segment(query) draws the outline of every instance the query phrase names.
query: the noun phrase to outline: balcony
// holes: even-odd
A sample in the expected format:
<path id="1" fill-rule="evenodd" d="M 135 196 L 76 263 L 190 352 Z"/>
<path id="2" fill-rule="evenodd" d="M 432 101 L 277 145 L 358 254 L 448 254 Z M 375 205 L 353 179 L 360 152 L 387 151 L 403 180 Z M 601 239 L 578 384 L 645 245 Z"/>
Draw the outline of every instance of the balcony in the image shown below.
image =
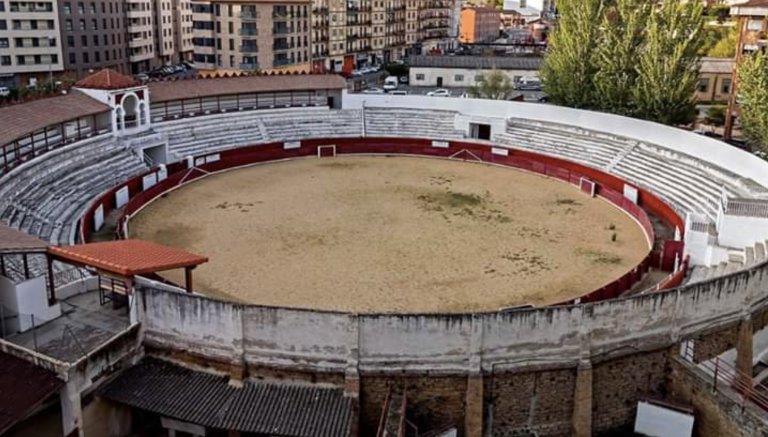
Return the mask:
<path id="1" fill-rule="evenodd" d="M 282 43 L 275 42 L 273 45 L 273 49 L 274 51 L 287 50 L 294 48 L 293 45 L 289 44 L 286 42 L 280 42 Z"/>
<path id="2" fill-rule="evenodd" d="M 259 67 L 257 63 L 240 63 L 239 65 L 239 69 L 242 70 L 255 70 L 259 69 Z"/>
<path id="3" fill-rule="evenodd" d="M 274 28 L 273 29 L 273 34 L 279 35 L 280 34 L 285 34 L 292 33 L 292 29 L 287 27 L 276 27 Z"/>
<path id="4" fill-rule="evenodd" d="M 244 21 L 254 21 L 258 19 L 258 14 L 254 11 L 241 11 L 239 14 L 240 19 Z"/>
<path id="5" fill-rule="evenodd" d="M 287 12 L 281 12 L 277 11 L 272 13 L 273 20 L 277 20 L 282 21 L 291 18 L 291 14 Z"/>
<path id="6" fill-rule="evenodd" d="M 289 66 L 295 63 L 296 62 L 292 62 L 288 59 L 274 59 L 273 64 L 274 67 L 276 68 L 280 67 Z"/>
<path id="7" fill-rule="evenodd" d="M 241 45 L 238 50 L 242 53 L 258 53 L 258 46 L 254 45 Z"/>
<path id="8" fill-rule="evenodd" d="M 238 31 L 239 36 L 244 37 L 255 37 L 259 34 L 256 28 L 240 28 Z"/>
<path id="9" fill-rule="evenodd" d="M 327 7 L 321 7 L 319 8 L 315 8 L 312 10 L 313 14 L 322 15 L 326 15 L 330 12 L 329 11 Z"/>

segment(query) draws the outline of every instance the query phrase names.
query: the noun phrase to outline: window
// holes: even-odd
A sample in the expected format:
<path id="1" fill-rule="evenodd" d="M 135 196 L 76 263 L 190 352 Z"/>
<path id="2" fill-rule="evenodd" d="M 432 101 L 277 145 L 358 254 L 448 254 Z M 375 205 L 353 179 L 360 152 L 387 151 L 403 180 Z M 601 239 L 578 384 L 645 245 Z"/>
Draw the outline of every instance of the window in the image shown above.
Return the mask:
<path id="1" fill-rule="evenodd" d="M 73 23 L 71 19 L 67 19 L 65 23 L 65 26 L 66 30 L 70 32 L 73 31 Z"/>
<path id="2" fill-rule="evenodd" d="M 709 79 L 707 78 L 701 78 L 699 82 L 698 87 L 698 91 L 703 93 L 708 91 L 709 83 Z"/>
<path id="3" fill-rule="evenodd" d="M 95 58 L 95 62 L 100 62 L 100 52 L 98 51 L 97 50 L 94 54 Z"/>
<path id="4" fill-rule="evenodd" d="M 0 30 L 7 30 L 7 24 L 6 20 L 0 20 Z"/>
<path id="5" fill-rule="evenodd" d="M 0 49 L 7 48 L 9 48 L 9 42 L 8 38 L 0 38 Z"/>
<path id="6" fill-rule="evenodd" d="M 65 2 L 64 5 L 64 14 L 66 15 L 70 15 L 71 13 L 71 3 L 69 2 Z"/>
<path id="7" fill-rule="evenodd" d="M 86 52 L 82 53 L 83 63 L 87 63 L 86 64 L 90 62 L 89 59 L 89 54 Z"/>
<path id="8" fill-rule="evenodd" d="M 721 88 L 721 92 L 724 94 L 729 94 L 731 89 L 731 84 L 732 80 L 728 78 L 726 78 L 722 80 Z"/>
<path id="9" fill-rule="evenodd" d="M 67 47 L 71 48 L 75 47 L 74 36 L 70 35 L 68 35 L 67 38 Z"/>
<path id="10" fill-rule="evenodd" d="M 85 12 L 85 7 L 83 2 L 78 2 L 78 13 L 80 14 L 84 14 Z"/>
<path id="11" fill-rule="evenodd" d="M 81 46 L 84 47 L 88 47 L 88 44 L 87 35 L 81 35 Z"/>
<path id="12" fill-rule="evenodd" d="M 75 53 L 70 52 L 68 56 L 69 56 L 69 63 L 72 64 L 76 64 L 76 57 Z"/>
<path id="13" fill-rule="evenodd" d="M 747 25 L 747 30 L 750 31 L 758 32 L 762 30 L 762 20 L 756 19 L 758 20 L 748 20 Z"/>
<path id="14" fill-rule="evenodd" d="M 464 75 L 458 75 L 458 74 L 454 76 L 454 81 L 457 82 L 463 82 L 464 80 Z"/>
<path id="15" fill-rule="evenodd" d="M 98 30 L 98 23 L 97 19 L 93 19 L 91 20 L 92 24 L 92 30 Z"/>
<path id="16" fill-rule="evenodd" d="M 425 75 L 423 74 L 416 74 L 416 81 L 424 81 L 425 79 Z"/>
<path id="17" fill-rule="evenodd" d="M 97 47 L 99 46 L 99 42 L 98 35 L 93 35 L 93 44 L 96 48 Z"/>
<path id="18" fill-rule="evenodd" d="M 86 22 L 84 19 L 80 19 L 79 22 L 79 28 L 81 31 L 85 31 L 86 29 Z"/>
<path id="19" fill-rule="evenodd" d="M 90 6 L 90 13 L 92 14 L 96 14 L 97 12 L 96 8 L 96 4 L 92 2 L 91 2 L 89 6 Z"/>
<path id="20" fill-rule="evenodd" d="M 10 66 L 11 64 L 11 56 L 0 56 L 0 66 Z"/>

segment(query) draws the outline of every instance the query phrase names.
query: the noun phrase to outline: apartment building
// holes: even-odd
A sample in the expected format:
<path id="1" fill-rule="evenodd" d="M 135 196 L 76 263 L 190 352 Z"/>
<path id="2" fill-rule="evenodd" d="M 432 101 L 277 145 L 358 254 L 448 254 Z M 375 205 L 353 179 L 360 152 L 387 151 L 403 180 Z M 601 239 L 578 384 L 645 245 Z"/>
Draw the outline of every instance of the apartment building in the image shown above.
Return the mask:
<path id="1" fill-rule="evenodd" d="M 46 80 L 63 69 L 63 64 L 58 15 L 58 7 L 55 0 L 37 0 L 32 2 L 9 0 L 0 0 L 0 86 L 23 86 Z"/>
<path id="2" fill-rule="evenodd" d="M 748 0 L 748 1 L 731 6 L 731 15 L 738 18 L 739 35 L 737 44 L 735 68 L 737 68 L 742 59 L 752 53 L 766 50 L 768 46 L 768 0 Z M 724 138 L 728 139 L 732 138 L 734 119 L 738 114 L 738 106 L 736 99 L 738 85 L 737 76 L 734 71 L 734 81 L 731 91 L 726 119 Z"/>
<path id="3" fill-rule="evenodd" d="M 382 64 L 403 58 L 410 52 L 417 53 L 455 48 L 457 42 L 460 4 L 460 0 L 313 0 L 313 25 L 326 27 L 314 27 L 313 32 L 317 39 L 313 40 L 313 69 L 348 72 L 361 66 Z"/>
<path id="4" fill-rule="evenodd" d="M 135 74 L 147 71 L 158 66 L 176 64 L 183 61 L 191 61 L 193 52 L 193 14 L 191 2 L 187 0 L 125 0 L 128 40 L 127 49 L 131 73 Z"/>
<path id="5" fill-rule="evenodd" d="M 64 0 L 58 0 L 64 67 L 65 72 L 73 79 L 79 79 L 94 71 L 104 68 L 111 68 L 123 73 L 129 73 L 128 54 L 126 47 L 126 35 L 124 2 L 120 0 L 100 0 L 96 1 Z"/>
<path id="6" fill-rule="evenodd" d="M 255 1 L 227 0 L 223 1 L 196 1 L 192 3 L 194 38 L 194 65 L 201 70 L 261 71 L 284 70 L 310 71 L 312 61 L 311 30 L 312 10 L 311 0 Z"/>
<path id="7" fill-rule="evenodd" d="M 473 43 L 486 42 L 498 38 L 501 21 L 501 13 L 498 9 L 490 7 L 464 7 L 461 13 L 460 36 L 460 41 L 466 43 Z"/>

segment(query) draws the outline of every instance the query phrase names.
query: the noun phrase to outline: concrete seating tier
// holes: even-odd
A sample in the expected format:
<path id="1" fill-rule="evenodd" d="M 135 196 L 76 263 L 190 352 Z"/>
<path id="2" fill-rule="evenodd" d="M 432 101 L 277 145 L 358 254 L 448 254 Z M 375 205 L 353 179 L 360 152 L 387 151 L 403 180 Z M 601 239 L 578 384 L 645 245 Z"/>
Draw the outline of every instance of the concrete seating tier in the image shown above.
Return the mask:
<path id="1" fill-rule="evenodd" d="M 464 133 L 456 130 L 454 124 L 456 112 L 450 111 L 401 108 L 376 108 L 372 107 L 364 109 L 365 128 L 366 136 L 373 137 L 398 137 L 444 139 L 464 139 Z"/>

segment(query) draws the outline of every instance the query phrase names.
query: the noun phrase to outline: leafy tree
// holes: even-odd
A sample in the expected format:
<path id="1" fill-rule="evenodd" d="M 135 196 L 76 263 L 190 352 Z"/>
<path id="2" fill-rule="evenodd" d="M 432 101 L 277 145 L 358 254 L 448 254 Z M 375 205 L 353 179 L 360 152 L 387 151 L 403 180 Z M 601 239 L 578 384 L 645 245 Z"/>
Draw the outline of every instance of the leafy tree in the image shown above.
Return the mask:
<path id="1" fill-rule="evenodd" d="M 729 28 L 727 32 L 712 48 L 707 51 L 707 56 L 718 58 L 734 58 L 736 53 L 736 49 L 738 38 L 738 31 L 736 26 Z"/>
<path id="2" fill-rule="evenodd" d="M 659 5 L 655 6 L 649 17 L 646 44 L 639 57 L 637 65 L 638 77 L 633 91 L 634 115 L 643 118 L 667 124 L 691 123 L 696 115 L 694 96 L 699 74 L 697 53 L 701 43 L 699 37 L 703 29 L 702 3 L 698 2 L 683 3 L 679 0 L 665 0 Z"/>
<path id="3" fill-rule="evenodd" d="M 642 48 L 645 35 L 645 28 L 651 3 L 643 0 L 617 0 L 615 4 L 608 8 L 602 19 L 601 30 L 601 36 L 596 56 L 599 67 L 594 79 L 597 103 L 597 109 L 613 113 L 626 114 L 631 112 L 632 92 L 637 76 L 635 64 Z"/>
<path id="4" fill-rule="evenodd" d="M 408 76 L 409 72 L 409 67 L 405 65 L 398 63 L 390 63 L 385 66 L 385 70 L 392 76 L 402 77 L 403 76 Z"/>
<path id="5" fill-rule="evenodd" d="M 745 58 L 737 70 L 738 80 L 738 93 L 741 112 L 740 119 L 745 136 L 760 147 L 764 151 L 768 151 L 768 52 L 757 52 Z"/>
<path id="6" fill-rule="evenodd" d="M 556 104 L 580 108 L 594 107 L 595 92 L 594 77 L 598 70 L 596 50 L 600 33 L 599 29 L 603 6 L 602 0 L 563 0 L 558 3 L 559 21 L 556 28 L 549 36 L 546 60 L 541 70 L 541 76 L 545 91 L 550 101 Z"/>
<path id="7" fill-rule="evenodd" d="M 705 122 L 710 125 L 721 126 L 725 124 L 725 118 L 727 109 L 726 106 L 720 105 L 715 106 L 708 107 L 705 117 Z"/>
<path id="8" fill-rule="evenodd" d="M 473 98 L 478 98 L 498 100 L 508 100 L 514 95 L 514 86 L 509 77 L 503 72 L 494 68 L 492 71 L 486 74 L 482 74 L 479 79 L 477 85 L 471 87 L 467 90 L 467 94 Z"/>

